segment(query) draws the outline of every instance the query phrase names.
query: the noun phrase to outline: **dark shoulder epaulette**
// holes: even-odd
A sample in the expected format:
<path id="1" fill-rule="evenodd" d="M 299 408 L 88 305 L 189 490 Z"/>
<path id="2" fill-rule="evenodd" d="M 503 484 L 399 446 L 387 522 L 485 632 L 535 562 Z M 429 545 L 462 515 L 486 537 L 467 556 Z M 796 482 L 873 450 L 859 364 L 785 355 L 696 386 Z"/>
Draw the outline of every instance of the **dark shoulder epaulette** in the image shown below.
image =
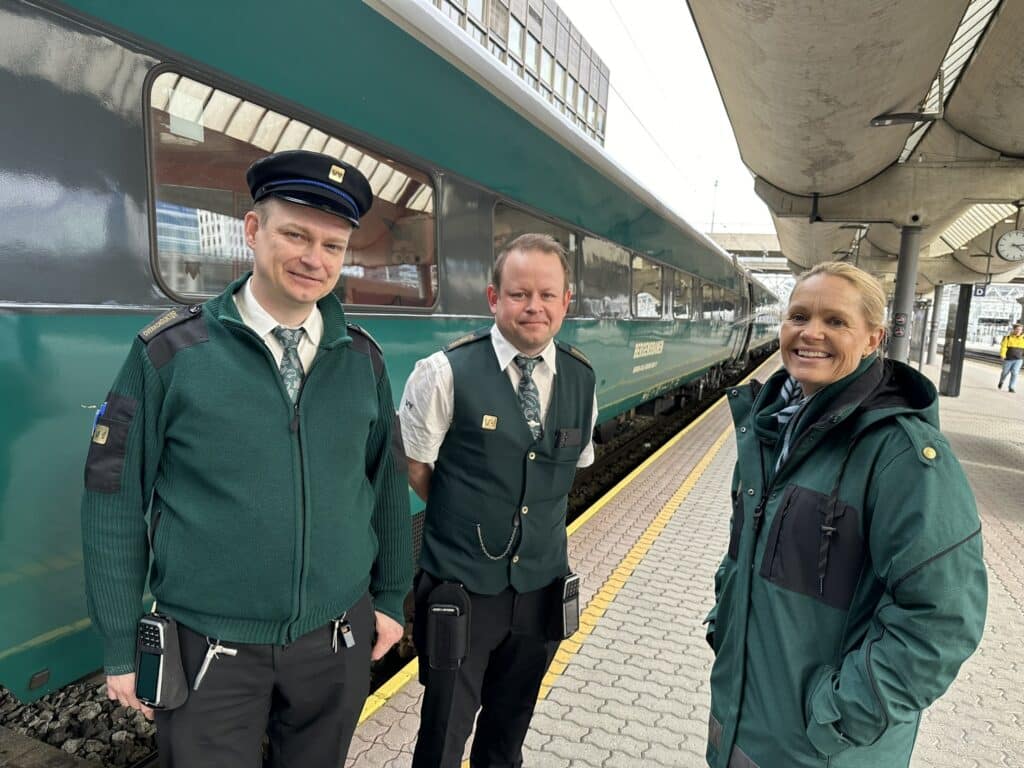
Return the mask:
<path id="1" fill-rule="evenodd" d="M 477 330 L 456 339 L 447 345 L 443 350 L 447 352 L 458 348 L 472 342 L 478 341 L 482 339 L 489 338 L 490 334 L 490 328 L 482 328 Z"/>
<path id="2" fill-rule="evenodd" d="M 594 369 L 590 361 L 582 351 L 564 342 L 556 340 L 556 345 L 561 349 L 581 362 L 589 368 Z"/>
<path id="3" fill-rule="evenodd" d="M 202 306 L 197 304 L 186 307 L 175 307 L 161 315 L 139 332 L 138 336 L 144 343 L 148 344 L 159 334 L 185 321 L 198 317 L 201 313 Z"/>
<path id="4" fill-rule="evenodd" d="M 360 326 L 354 323 L 346 322 L 347 330 L 353 338 L 353 348 L 367 354 L 370 359 L 375 375 L 379 377 L 384 367 L 383 350 L 379 343 L 374 339 L 370 333 Z"/>
<path id="5" fill-rule="evenodd" d="M 381 346 L 372 336 L 369 332 L 362 327 L 356 324 L 350 322 L 346 322 L 347 329 L 363 337 L 370 342 L 375 349 L 383 356 L 383 350 Z"/>

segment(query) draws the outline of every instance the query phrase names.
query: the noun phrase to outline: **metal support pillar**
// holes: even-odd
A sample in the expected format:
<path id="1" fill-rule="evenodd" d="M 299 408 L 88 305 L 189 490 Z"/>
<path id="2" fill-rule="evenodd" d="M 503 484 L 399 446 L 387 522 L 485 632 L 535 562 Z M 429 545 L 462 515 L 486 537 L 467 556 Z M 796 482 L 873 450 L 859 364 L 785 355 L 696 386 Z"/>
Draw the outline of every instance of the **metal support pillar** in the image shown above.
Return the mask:
<path id="1" fill-rule="evenodd" d="M 886 355 L 891 359 L 905 363 L 909 362 L 910 348 L 910 319 L 913 313 L 917 270 L 920 247 L 921 227 L 906 226 L 901 229 L 901 242 L 892 312 L 892 338 Z"/>
<path id="2" fill-rule="evenodd" d="M 939 314 L 944 292 L 944 286 L 940 285 L 935 287 L 932 305 L 927 356 L 927 365 L 934 365 L 936 361 L 938 336 Z"/>

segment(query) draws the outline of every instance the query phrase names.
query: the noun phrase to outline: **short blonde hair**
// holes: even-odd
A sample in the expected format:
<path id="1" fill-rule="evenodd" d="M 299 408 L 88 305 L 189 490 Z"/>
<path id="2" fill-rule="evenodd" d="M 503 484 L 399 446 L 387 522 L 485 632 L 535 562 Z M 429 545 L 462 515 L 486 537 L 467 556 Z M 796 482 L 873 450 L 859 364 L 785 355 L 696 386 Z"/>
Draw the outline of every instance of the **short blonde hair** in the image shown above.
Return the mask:
<path id="1" fill-rule="evenodd" d="M 879 280 L 869 273 L 853 265 L 839 261 L 827 261 L 816 265 L 796 278 L 794 288 L 812 277 L 826 275 L 842 278 L 851 284 L 857 291 L 861 299 L 862 315 L 871 329 L 885 328 L 885 320 L 886 300 L 884 291 Z"/>
<path id="2" fill-rule="evenodd" d="M 566 250 L 555 238 L 545 233 L 526 233 L 520 235 L 506 245 L 500 252 L 493 266 L 491 281 L 495 288 L 500 290 L 503 268 L 509 254 L 515 251 L 527 252 L 536 250 L 559 258 L 564 277 L 565 291 L 570 289 L 570 272 Z"/>

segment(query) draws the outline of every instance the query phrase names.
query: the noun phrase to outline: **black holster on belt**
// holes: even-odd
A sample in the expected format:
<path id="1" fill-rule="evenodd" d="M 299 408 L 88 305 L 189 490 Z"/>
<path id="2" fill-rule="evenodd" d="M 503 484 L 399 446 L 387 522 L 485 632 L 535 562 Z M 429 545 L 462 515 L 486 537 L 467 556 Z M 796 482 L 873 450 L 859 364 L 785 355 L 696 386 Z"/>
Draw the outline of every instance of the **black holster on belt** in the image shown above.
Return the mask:
<path id="1" fill-rule="evenodd" d="M 426 652 L 430 668 L 438 670 L 454 670 L 459 668 L 468 654 L 470 639 L 470 620 L 471 604 L 469 595 L 461 584 L 449 582 L 437 584 L 430 592 L 426 600 Z"/>

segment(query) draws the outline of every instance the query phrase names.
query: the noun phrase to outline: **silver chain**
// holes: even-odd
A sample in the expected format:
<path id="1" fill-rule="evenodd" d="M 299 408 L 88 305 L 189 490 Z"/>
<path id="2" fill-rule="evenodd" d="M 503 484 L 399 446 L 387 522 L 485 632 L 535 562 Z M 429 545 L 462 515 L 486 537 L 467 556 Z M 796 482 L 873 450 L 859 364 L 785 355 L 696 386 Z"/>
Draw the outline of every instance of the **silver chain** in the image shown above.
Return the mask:
<path id="1" fill-rule="evenodd" d="M 487 548 L 482 537 L 481 527 L 480 524 L 476 524 L 477 535 L 481 550 L 488 559 L 495 561 L 505 559 L 510 553 L 518 532 L 519 526 L 518 519 L 513 524 L 513 530 L 504 550 L 501 554 L 496 556 L 491 554 Z"/>

